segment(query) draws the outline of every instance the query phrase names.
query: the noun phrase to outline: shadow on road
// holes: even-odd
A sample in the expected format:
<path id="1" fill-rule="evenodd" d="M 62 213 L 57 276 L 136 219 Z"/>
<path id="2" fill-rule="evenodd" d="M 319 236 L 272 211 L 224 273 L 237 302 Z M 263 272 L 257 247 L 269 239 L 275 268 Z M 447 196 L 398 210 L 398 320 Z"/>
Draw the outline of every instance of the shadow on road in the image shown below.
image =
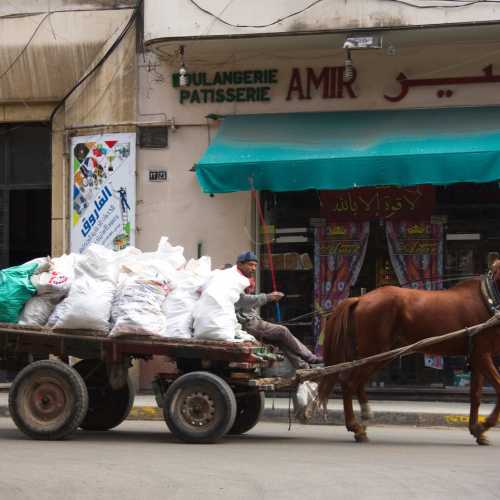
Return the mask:
<path id="1" fill-rule="evenodd" d="M 424 430 L 424 434 L 419 433 L 412 437 L 413 429 L 390 428 L 378 429 L 373 430 L 369 442 L 365 443 L 356 443 L 351 435 L 340 429 L 333 427 L 331 432 L 326 435 L 313 427 L 304 427 L 298 426 L 288 431 L 286 427 L 277 426 L 273 429 L 268 428 L 261 430 L 257 427 L 249 433 L 244 435 L 228 435 L 217 444 L 218 446 L 231 445 L 246 445 L 251 446 L 262 443 L 291 443 L 295 446 L 314 447 L 357 448 L 361 450 L 365 448 L 382 447 L 398 447 L 403 446 L 416 449 L 432 446 L 437 447 L 447 446 L 456 448 L 477 447 L 473 439 L 465 433 L 450 435 L 450 429 L 441 428 L 437 434 L 435 429 Z M 187 445 L 177 439 L 165 428 L 151 429 L 129 428 L 123 426 L 112 430 L 103 432 L 80 430 L 62 442 L 94 443 L 129 443 Z M 0 441 L 25 441 L 29 440 L 36 443 L 16 428 L 0 428 Z M 490 448 L 496 448 L 500 445 L 494 437 L 497 432 L 493 432 L 488 435 L 493 444 Z"/>

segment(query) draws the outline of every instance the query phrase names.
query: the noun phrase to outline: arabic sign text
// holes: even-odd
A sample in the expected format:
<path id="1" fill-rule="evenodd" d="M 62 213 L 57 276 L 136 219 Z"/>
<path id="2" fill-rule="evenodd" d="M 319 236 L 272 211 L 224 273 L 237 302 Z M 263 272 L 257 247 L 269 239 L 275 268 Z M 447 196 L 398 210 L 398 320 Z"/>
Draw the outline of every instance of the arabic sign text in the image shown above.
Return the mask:
<path id="1" fill-rule="evenodd" d="M 391 187 L 377 188 L 362 188 L 349 190 L 327 191 L 329 190 L 320 191 L 322 217 L 332 221 L 359 221 L 384 219 L 385 220 L 399 220 L 404 219 L 408 220 L 427 219 L 431 216 L 435 203 L 435 191 L 433 186 L 418 186 L 406 188 L 395 188 Z"/>

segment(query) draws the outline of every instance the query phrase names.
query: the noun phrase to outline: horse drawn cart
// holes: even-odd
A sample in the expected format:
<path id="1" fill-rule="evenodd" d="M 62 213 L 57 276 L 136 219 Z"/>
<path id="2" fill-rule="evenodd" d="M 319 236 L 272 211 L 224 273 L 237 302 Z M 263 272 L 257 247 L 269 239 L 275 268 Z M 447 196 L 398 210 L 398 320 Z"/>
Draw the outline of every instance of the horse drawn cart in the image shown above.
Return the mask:
<path id="1" fill-rule="evenodd" d="M 9 395 L 9 408 L 11 416 L 20 430 L 34 439 L 61 439 L 69 435 L 79 427 L 86 430 L 107 430 L 117 426 L 126 418 L 133 404 L 134 389 L 127 373 L 133 359 L 149 359 L 154 355 L 168 356 L 176 361 L 177 369 L 174 373 L 158 373 L 152 382 L 158 406 L 163 409 L 166 423 L 173 434 L 185 442 L 198 443 L 216 442 L 227 434 L 242 434 L 256 425 L 264 408 L 264 391 L 296 387 L 305 380 L 315 380 L 393 359 L 426 349 L 434 345 L 460 339 L 471 339 L 483 332 L 489 332 L 500 324 L 500 311 L 486 321 L 445 334 L 423 339 L 415 343 L 363 358 L 319 368 L 300 370 L 292 377 L 266 377 L 263 369 L 284 358 L 250 342 L 207 341 L 191 339 L 167 339 L 151 337 L 111 337 L 87 331 L 55 331 L 42 328 L 0 323 L 0 355 L 10 353 L 24 353 L 52 355 L 63 358 L 71 356 L 81 359 L 72 366 L 55 359 L 37 361 L 28 365 L 18 374 L 11 387 Z M 498 404 L 487 422 L 488 426 L 495 425 L 500 408 Z M 483 435 L 486 428 L 480 425 L 476 436 L 479 444 L 488 443 Z M 477 423 L 471 422 L 471 432 L 475 435 Z M 361 436 L 356 435 L 356 441 L 367 436 L 362 427 Z"/>
<path id="2" fill-rule="evenodd" d="M 163 409 L 166 422 L 172 433 L 185 442 L 215 442 L 227 434 L 241 434 L 255 426 L 264 408 L 264 390 L 269 389 L 268 385 L 251 383 L 262 376 L 262 369 L 284 358 L 250 342 L 232 342 L 186 339 L 169 339 L 138 336 L 114 338 L 88 331 L 58 331 L 12 324 L 0 324 L 0 358 L 7 353 L 28 353 L 36 355 L 53 355 L 64 359 L 70 356 L 81 359 L 72 366 L 56 359 L 37 361 L 26 366 L 13 381 L 9 394 L 9 408 L 12 419 L 20 430 L 33 439 L 62 439 L 78 429 L 105 431 L 115 427 L 125 420 L 133 404 L 135 390 L 127 372 L 133 359 L 151 359 L 153 355 L 168 356 L 176 361 L 177 369 L 175 373 L 158 373 L 153 382 L 157 404 Z"/>

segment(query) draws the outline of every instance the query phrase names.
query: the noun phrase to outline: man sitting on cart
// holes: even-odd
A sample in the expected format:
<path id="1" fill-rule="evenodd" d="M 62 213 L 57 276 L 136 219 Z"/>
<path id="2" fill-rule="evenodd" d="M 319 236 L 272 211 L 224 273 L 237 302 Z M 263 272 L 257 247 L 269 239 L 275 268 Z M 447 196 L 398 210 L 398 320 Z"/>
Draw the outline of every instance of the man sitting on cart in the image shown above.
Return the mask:
<path id="1" fill-rule="evenodd" d="M 240 297 L 239 301 L 235 305 L 237 318 L 245 331 L 262 341 L 278 346 L 290 361 L 295 368 L 307 368 L 311 365 L 321 363 L 322 359 L 313 353 L 293 335 L 287 327 L 266 321 L 260 317 L 259 308 L 266 303 L 280 301 L 285 295 L 281 292 L 275 291 L 267 294 L 265 293 L 255 294 L 255 275 L 258 259 L 254 252 L 248 251 L 238 255 L 236 264 L 238 271 L 250 280 L 250 285 Z"/>

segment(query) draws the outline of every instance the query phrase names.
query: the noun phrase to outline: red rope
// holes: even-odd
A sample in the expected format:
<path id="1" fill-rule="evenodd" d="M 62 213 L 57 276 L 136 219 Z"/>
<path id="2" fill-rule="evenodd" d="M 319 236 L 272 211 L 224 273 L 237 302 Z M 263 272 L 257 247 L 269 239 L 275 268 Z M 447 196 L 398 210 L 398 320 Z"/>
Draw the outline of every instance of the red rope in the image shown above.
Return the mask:
<path id="1" fill-rule="evenodd" d="M 270 239 L 268 237 L 267 230 L 268 226 L 265 222 L 264 216 L 260 200 L 255 189 L 252 189 L 252 195 L 255 201 L 261 225 L 264 235 L 264 241 L 266 245 L 267 249 L 269 266 L 271 272 L 273 291 L 277 291 L 276 279 L 272 255 Z"/>

